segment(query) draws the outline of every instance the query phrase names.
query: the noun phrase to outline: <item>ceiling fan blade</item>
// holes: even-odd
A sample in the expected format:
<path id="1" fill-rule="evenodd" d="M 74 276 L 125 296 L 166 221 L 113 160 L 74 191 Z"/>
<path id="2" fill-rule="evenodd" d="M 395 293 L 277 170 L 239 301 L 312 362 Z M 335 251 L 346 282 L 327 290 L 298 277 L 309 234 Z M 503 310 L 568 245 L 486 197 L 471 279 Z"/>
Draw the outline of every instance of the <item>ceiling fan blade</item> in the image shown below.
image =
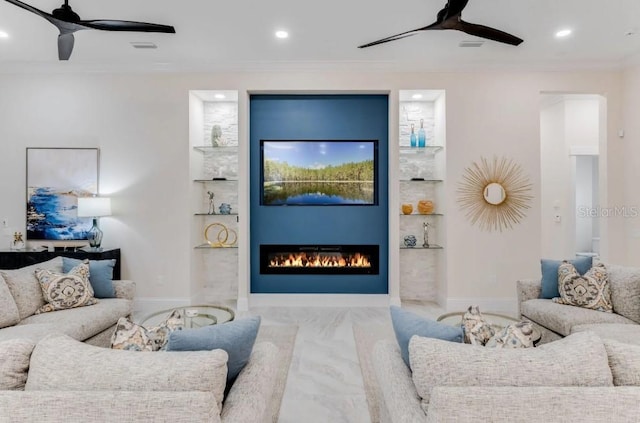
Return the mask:
<path id="1" fill-rule="evenodd" d="M 428 26 L 405 32 L 390 36 L 376 41 L 359 46 L 357 48 L 365 48 L 397 40 L 418 34 L 420 32 L 428 30 L 441 29 L 440 23 L 436 22 Z"/>
<path id="2" fill-rule="evenodd" d="M 459 20 L 457 24 L 453 26 L 453 29 L 459 30 L 468 34 L 488 39 L 499 42 L 517 46 L 523 42 L 523 40 L 515 36 L 494 28 L 467 22 Z"/>
<path id="3" fill-rule="evenodd" d="M 459 16 L 462 12 L 465 7 L 466 7 L 469 0 L 448 0 L 446 5 L 438 14 L 438 18 L 442 16 L 443 20 L 445 20 L 455 16 Z"/>
<path id="4" fill-rule="evenodd" d="M 17 6 L 47 19 L 48 19 L 52 16 L 48 13 L 43 11 L 32 6 L 17 0 L 4 0 L 6 1 Z"/>
<path id="5" fill-rule="evenodd" d="M 115 31 L 151 32 L 168 33 L 175 33 L 175 29 L 173 26 L 151 23 L 115 20 L 106 20 L 94 20 L 80 21 L 79 24 L 92 29 Z"/>
<path id="6" fill-rule="evenodd" d="M 73 50 L 74 44 L 74 35 L 71 33 L 61 33 L 58 37 L 58 52 L 59 60 L 68 60 L 70 57 Z"/>

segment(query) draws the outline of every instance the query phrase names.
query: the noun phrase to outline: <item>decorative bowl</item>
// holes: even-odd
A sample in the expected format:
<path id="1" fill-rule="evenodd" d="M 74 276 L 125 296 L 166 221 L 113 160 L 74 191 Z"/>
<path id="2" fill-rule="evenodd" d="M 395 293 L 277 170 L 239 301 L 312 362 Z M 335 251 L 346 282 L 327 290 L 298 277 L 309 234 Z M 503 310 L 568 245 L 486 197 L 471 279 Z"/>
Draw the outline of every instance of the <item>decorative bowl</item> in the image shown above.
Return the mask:
<path id="1" fill-rule="evenodd" d="M 403 214 L 408 215 L 412 213 L 413 211 L 413 206 L 412 204 L 408 204 L 404 203 L 406 204 L 402 204 L 401 208 Z"/>
<path id="2" fill-rule="evenodd" d="M 428 200 L 420 200 L 418 203 L 418 210 L 420 214 L 429 214 L 433 213 L 434 208 L 434 204 L 432 201 Z"/>

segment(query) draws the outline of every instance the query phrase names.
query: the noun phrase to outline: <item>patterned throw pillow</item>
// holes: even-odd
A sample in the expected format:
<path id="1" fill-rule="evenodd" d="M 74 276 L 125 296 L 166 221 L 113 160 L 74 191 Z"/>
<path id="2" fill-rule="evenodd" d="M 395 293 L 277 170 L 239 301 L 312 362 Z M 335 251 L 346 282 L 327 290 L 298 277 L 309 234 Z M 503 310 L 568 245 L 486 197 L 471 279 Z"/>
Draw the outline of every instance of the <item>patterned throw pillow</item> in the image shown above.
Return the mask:
<path id="1" fill-rule="evenodd" d="M 611 293 L 607 269 L 604 264 L 600 263 L 592 267 L 588 272 L 581 276 L 572 264 L 564 261 L 558 270 L 558 281 L 560 294 L 560 298 L 554 298 L 553 301 L 560 304 L 570 305 L 611 313 L 613 309 L 611 298 Z"/>
<path id="2" fill-rule="evenodd" d="M 464 330 L 464 342 L 470 344 L 484 346 L 495 334 L 495 328 L 485 320 L 480 311 L 478 306 L 470 306 L 463 316 L 462 323 Z"/>
<path id="3" fill-rule="evenodd" d="M 485 347 L 492 348 L 530 348 L 534 346 L 532 338 L 533 332 L 533 327 L 530 321 L 522 321 L 521 322 L 510 324 L 496 333 L 485 345 Z"/>
<path id="4" fill-rule="evenodd" d="M 111 348 L 116 349 L 136 351 L 154 351 L 165 350 L 170 335 L 174 330 L 183 330 L 185 322 L 182 311 L 178 310 L 174 310 L 168 318 L 157 326 L 148 329 L 131 321 L 126 317 L 122 317 L 118 320 L 115 331 L 111 340 Z"/>
<path id="5" fill-rule="evenodd" d="M 94 292 L 89 282 L 89 266 L 87 261 L 75 267 L 67 274 L 55 272 L 47 269 L 36 269 L 35 275 L 40 284 L 46 304 L 36 310 L 35 314 L 84 306 L 92 305 L 98 302 L 94 297 Z"/>

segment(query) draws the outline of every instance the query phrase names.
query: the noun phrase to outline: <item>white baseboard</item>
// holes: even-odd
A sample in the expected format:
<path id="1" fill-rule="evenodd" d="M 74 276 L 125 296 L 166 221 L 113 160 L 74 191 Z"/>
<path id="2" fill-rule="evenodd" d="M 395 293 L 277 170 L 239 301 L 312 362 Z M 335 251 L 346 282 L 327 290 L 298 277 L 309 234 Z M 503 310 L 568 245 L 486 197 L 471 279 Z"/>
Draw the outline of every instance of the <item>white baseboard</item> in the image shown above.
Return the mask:
<path id="1" fill-rule="evenodd" d="M 249 306 L 252 307 L 388 307 L 392 299 L 387 294 L 251 294 L 249 297 Z"/>
<path id="2" fill-rule="evenodd" d="M 471 298 L 447 298 L 446 301 L 445 308 L 447 312 L 462 311 L 467 310 L 468 306 L 475 305 L 479 306 L 481 312 L 495 312 L 510 315 L 517 317 L 517 312 L 518 310 L 516 298 L 482 298 L 475 297 Z"/>
<path id="3" fill-rule="evenodd" d="M 249 302 L 248 298 L 244 297 L 240 297 L 242 298 L 238 298 L 237 303 L 237 310 L 240 311 L 248 311 L 249 309 Z"/>

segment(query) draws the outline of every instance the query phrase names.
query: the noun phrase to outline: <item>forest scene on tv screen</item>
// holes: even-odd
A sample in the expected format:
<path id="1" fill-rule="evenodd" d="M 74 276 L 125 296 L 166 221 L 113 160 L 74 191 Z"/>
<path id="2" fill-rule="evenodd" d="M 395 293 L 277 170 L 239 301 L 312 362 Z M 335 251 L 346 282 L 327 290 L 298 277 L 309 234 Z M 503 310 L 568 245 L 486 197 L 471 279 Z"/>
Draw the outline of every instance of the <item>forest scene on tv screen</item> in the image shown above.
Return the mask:
<path id="1" fill-rule="evenodd" d="M 262 152 L 262 205 L 373 205 L 377 203 L 376 183 L 376 141 L 270 141 L 262 140 L 261 144 Z"/>

